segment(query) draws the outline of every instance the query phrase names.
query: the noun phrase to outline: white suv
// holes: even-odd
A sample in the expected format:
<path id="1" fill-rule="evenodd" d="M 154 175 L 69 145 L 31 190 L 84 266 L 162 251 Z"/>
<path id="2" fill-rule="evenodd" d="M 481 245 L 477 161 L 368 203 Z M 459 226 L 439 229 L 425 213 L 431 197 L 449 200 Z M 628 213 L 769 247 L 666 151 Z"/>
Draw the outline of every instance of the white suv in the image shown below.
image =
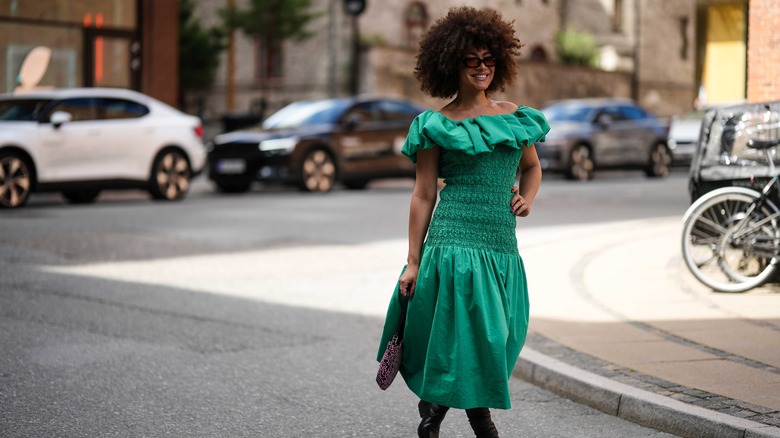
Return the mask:
<path id="1" fill-rule="evenodd" d="M 183 198 L 189 190 L 191 178 L 203 170 L 206 159 L 206 151 L 202 140 L 203 128 L 199 118 L 186 114 L 144 94 L 124 89 L 90 88 L 76 88 L 0 95 L 0 208 L 14 208 L 24 206 L 31 192 L 60 191 L 69 202 L 86 203 L 94 201 L 102 189 L 146 189 L 154 199 L 175 200 Z"/>

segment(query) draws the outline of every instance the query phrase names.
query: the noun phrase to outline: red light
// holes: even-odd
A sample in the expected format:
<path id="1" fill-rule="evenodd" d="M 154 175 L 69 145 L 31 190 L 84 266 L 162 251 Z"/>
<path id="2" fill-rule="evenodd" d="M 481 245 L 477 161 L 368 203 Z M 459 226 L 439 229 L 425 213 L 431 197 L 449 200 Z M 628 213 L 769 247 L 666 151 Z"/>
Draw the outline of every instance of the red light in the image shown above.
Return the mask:
<path id="1" fill-rule="evenodd" d="M 204 129 L 202 125 L 197 125 L 194 129 L 195 134 L 198 138 L 202 138 L 204 134 Z"/>

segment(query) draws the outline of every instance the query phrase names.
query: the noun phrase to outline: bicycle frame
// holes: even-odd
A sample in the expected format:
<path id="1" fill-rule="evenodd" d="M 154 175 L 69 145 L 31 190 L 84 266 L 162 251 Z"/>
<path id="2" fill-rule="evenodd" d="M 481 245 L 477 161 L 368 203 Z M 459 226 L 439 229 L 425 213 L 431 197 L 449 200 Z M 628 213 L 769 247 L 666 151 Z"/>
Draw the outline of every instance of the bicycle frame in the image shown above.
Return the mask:
<path id="1" fill-rule="evenodd" d="M 774 210 L 774 213 L 754 223 L 747 229 L 746 226 L 755 210 L 763 206 L 773 189 L 777 190 L 779 177 L 775 170 L 775 166 L 768 147 L 765 152 L 770 172 L 773 176 L 767 183 L 760 192 L 760 197 L 747 209 L 745 216 L 735 226 L 731 235 L 734 240 L 738 241 L 745 236 L 754 230 L 772 222 L 771 227 L 776 230 L 778 230 L 776 219 L 780 218 L 780 213 L 774 205 L 770 203 L 770 207 Z M 768 246 L 752 244 L 753 248 L 768 250 L 767 257 L 773 257 L 772 263 L 777 262 L 780 255 L 780 242 L 777 241 L 780 236 L 776 236 L 761 240 L 774 241 L 774 244 Z"/>

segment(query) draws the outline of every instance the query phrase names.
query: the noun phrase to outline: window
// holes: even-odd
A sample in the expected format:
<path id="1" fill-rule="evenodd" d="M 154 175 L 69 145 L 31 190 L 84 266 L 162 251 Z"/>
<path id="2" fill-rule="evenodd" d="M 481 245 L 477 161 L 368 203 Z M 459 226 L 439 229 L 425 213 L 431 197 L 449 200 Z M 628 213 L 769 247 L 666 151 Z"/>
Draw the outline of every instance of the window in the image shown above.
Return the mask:
<path id="1" fill-rule="evenodd" d="M 70 99 L 65 99 L 57 103 L 49 112 L 46 118 L 46 122 L 50 118 L 51 114 L 57 111 L 63 111 L 71 114 L 73 122 L 93 120 L 97 119 L 96 108 L 97 102 L 97 98 L 72 98 Z"/>
<path id="2" fill-rule="evenodd" d="M 42 110 L 47 106 L 50 101 L 42 99 L 22 99 L 18 100 L 12 100 L 0 101 L 0 121 L 36 121 L 38 118 Z"/>
<path id="3" fill-rule="evenodd" d="M 546 50 L 542 46 L 538 45 L 531 50 L 530 60 L 536 62 L 548 62 L 548 56 Z"/>
<path id="4" fill-rule="evenodd" d="M 283 75 L 283 59 L 282 42 L 279 40 L 271 40 L 271 41 L 260 39 L 257 43 L 256 76 L 258 79 L 281 78 Z"/>
<path id="5" fill-rule="evenodd" d="M 358 124 L 374 122 L 381 120 L 381 115 L 379 105 L 375 102 L 364 102 L 356 105 L 348 111 L 344 118 L 344 120 L 350 123 L 356 123 Z"/>
<path id="6" fill-rule="evenodd" d="M 139 103 L 123 99 L 113 98 L 105 98 L 101 100 L 101 119 L 119 119 L 138 118 L 150 113 L 147 107 Z"/>
<path id="7" fill-rule="evenodd" d="M 648 118 L 649 116 L 643 109 L 635 106 L 620 106 L 620 113 L 623 119 L 632 120 L 638 120 Z"/>
<path id="8" fill-rule="evenodd" d="M 382 114 L 383 120 L 393 121 L 397 121 L 401 120 L 406 121 L 410 120 L 417 116 L 420 112 L 418 109 L 413 106 L 400 102 L 386 101 L 379 103 Z"/>
<path id="9" fill-rule="evenodd" d="M 624 9 L 623 0 L 614 0 L 613 23 L 613 29 L 615 32 L 619 32 L 623 30 L 623 25 L 624 25 L 623 21 Z"/>
<path id="10" fill-rule="evenodd" d="M 418 44 L 428 25 L 429 18 L 426 6 L 421 2 L 417 1 L 411 3 L 407 8 L 405 14 L 405 23 L 407 31 L 407 43 L 409 47 L 414 47 Z"/>

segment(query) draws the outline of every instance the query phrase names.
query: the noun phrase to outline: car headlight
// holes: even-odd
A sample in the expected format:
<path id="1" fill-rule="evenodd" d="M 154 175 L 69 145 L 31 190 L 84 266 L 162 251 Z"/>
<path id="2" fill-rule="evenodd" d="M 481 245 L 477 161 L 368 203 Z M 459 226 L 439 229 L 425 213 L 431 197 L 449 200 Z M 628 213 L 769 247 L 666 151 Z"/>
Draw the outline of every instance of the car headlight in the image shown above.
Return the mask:
<path id="1" fill-rule="evenodd" d="M 298 142 L 298 138 L 294 137 L 289 137 L 285 138 L 280 138 L 276 139 L 264 140 L 259 143 L 259 151 L 267 151 L 282 150 L 291 151 L 295 146 Z"/>

